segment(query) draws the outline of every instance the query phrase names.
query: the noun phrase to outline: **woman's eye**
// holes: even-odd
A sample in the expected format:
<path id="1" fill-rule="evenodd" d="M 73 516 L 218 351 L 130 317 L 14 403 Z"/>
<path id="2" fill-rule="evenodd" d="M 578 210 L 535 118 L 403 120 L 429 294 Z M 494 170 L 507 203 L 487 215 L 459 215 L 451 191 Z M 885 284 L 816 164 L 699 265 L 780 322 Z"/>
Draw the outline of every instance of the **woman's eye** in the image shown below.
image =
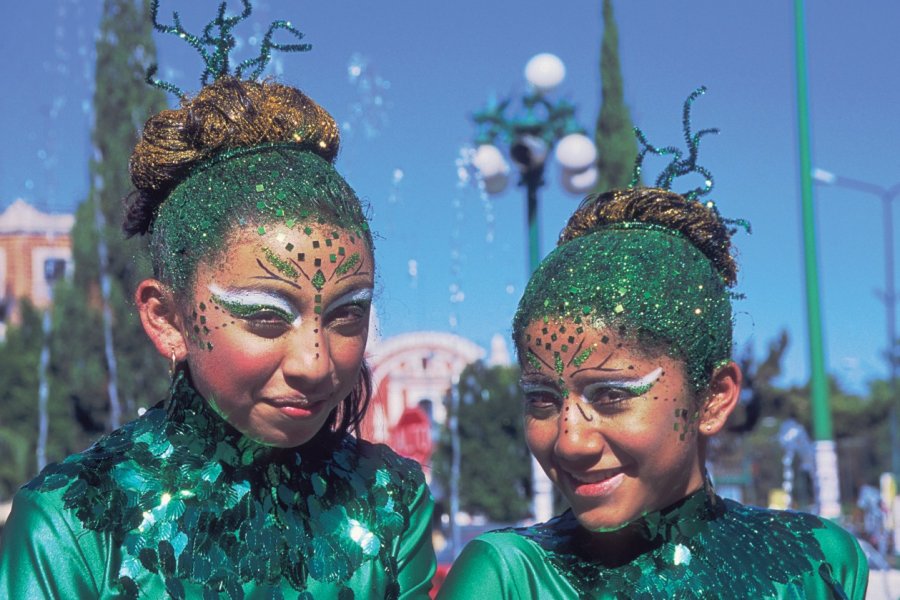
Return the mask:
<path id="1" fill-rule="evenodd" d="M 557 411 L 560 403 L 560 399 L 558 395 L 553 393 L 549 390 L 540 390 L 525 391 L 525 403 L 526 411 L 533 416 L 547 416 Z"/>
<path id="2" fill-rule="evenodd" d="M 286 331 L 290 326 L 290 322 L 287 317 L 279 311 L 267 310 L 262 310 L 246 316 L 242 318 L 248 327 L 255 333 L 264 337 L 276 337 Z"/>
<path id="3" fill-rule="evenodd" d="M 327 313 L 326 318 L 327 323 L 332 327 L 336 327 L 348 331 L 354 330 L 368 323 L 368 304 L 349 303 L 331 310 Z"/>
<path id="4" fill-rule="evenodd" d="M 592 404 L 600 406 L 608 405 L 615 405 L 632 398 L 635 397 L 635 393 L 625 388 L 609 387 L 592 390 L 584 396 Z"/>

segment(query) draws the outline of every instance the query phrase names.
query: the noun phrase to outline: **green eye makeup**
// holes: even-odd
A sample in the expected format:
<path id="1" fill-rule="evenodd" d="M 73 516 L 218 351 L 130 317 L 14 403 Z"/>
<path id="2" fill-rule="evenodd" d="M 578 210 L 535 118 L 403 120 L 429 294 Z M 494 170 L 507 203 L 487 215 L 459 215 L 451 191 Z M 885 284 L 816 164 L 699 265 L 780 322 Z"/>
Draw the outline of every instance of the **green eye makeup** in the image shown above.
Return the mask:
<path id="1" fill-rule="evenodd" d="M 277 295 L 268 293 L 258 290 L 242 290 L 224 289 L 215 285 L 210 285 L 208 289 L 212 295 L 212 299 L 232 315 L 239 318 L 248 318 L 263 312 L 272 312 L 289 324 L 296 325 L 300 322 L 300 315 L 293 306 L 283 298 Z"/>

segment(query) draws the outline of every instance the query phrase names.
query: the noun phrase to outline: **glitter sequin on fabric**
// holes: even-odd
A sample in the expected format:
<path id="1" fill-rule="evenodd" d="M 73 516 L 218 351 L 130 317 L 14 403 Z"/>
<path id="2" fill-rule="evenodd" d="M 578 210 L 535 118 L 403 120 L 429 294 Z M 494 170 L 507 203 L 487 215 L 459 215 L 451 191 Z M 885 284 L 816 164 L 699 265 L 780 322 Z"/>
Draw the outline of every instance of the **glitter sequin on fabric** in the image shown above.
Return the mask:
<path id="1" fill-rule="evenodd" d="M 226 247 L 225 238 L 238 224 L 264 235 L 267 225 L 275 223 L 306 232 L 308 223 L 329 223 L 366 239 L 371 248 L 371 237 L 364 214 L 353 191 L 328 161 L 289 143 L 264 145 L 227 151 L 200 165 L 175 189 L 161 206 L 154 226 L 151 247 L 158 277 L 171 284 L 177 290 L 186 290 L 200 260 L 214 260 Z"/>
<path id="2" fill-rule="evenodd" d="M 594 558 L 598 541 L 580 526 L 570 511 L 544 524 L 526 528 L 502 530 L 526 537 L 547 551 L 551 564 L 579 593 L 580 598 L 589 599 L 600 593 L 605 597 L 628 599 L 634 598 L 667 600 L 671 598 L 760 598 L 781 597 L 774 584 L 786 585 L 798 598 L 806 596 L 798 581 L 804 574 L 822 577 L 830 587 L 840 590 L 828 569 L 820 569 L 826 558 L 812 533 L 822 526 L 818 518 L 804 513 L 783 513 L 749 507 L 713 496 L 714 500 L 702 489 L 672 507 L 647 515 L 628 526 L 646 542 L 645 551 L 625 564 L 605 565 Z"/>
<path id="3" fill-rule="evenodd" d="M 388 597 L 398 597 L 396 560 L 391 554 L 391 546 L 409 522 L 408 508 L 424 478 L 411 462 L 347 435 L 336 449 L 313 456 L 300 450 L 271 448 L 252 443 L 218 417 L 179 372 L 168 408 L 156 407 L 137 420 L 98 441 L 94 446 L 44 470 L 27 488 L 39 491 L 63 489 L 63 500 L 88 529 L 108 533 L 123 550 L 118 586 L 125 597 L 136 598 L 141 595 L 140 582 L 155 577 L 162 579 L 171 598 L 186 598 L 185 585 L 198 585 L 206 590 L 204 598 L 243 598 L 242 584 L 254 583 L 272 598 L 282 598 L 283 581 L 298 591 L 298 598 L 309 599 L 305 589 L 310 580 L 335 584 L 342 598 L 353 598 L 352 590 L 341 585 L 366 563 L 377 564 L 393 583 L 388 589 Z"/>
<path id="4" fill-rule="evenodd" d="M 562 244 L 545 259 L 532 277 L 520 302 L 512 328 L 518 336 L 531 323 L 541 320 L 571 320 L 577 325 L 618 328 L 620 334 L 652 347 L 662 344 L 686 363 L 689 379 L 696 390 L 702 389 L 716 365 L 730 357 L 732 337 L 731 305 L 725 284 L 705 255 L 676 231 L 649 223 L 622 223 L 612 225 Z M 517 340 L 518 348 L 524 348 L 523 340 Z"/>

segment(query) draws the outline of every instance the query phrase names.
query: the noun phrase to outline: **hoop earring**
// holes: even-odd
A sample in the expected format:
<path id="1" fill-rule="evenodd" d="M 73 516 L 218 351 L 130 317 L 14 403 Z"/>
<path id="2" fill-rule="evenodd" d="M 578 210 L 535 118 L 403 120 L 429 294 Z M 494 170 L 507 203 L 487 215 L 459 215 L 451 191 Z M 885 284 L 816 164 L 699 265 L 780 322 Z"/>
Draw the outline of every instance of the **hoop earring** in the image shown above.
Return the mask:
<path id="1" fill-rule="evenodd" d="M 169 372 L 170 378 L 173 377 L 177 368 L 177 362 L 174 350 L 171 351 L 170 359 Z"/>

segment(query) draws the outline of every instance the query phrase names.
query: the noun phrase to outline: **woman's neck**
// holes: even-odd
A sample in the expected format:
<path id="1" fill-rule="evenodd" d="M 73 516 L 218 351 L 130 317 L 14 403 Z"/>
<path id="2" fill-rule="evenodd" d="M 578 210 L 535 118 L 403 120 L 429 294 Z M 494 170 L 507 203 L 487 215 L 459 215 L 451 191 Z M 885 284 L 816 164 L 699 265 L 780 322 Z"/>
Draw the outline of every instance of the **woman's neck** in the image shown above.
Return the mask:
<path id="1" fill-rule="evenodd" d="M 629 563 L 637 557 L 650 551 L 666 543 L 679 543 L 703 529 L 703 524 L 713 518 L 721 502 L 712 490 L 711 486 L 705 484 L 675 503 L 658 511 L 651 511 L 615 531 L 593 532 L 581 527 L 576 535 L 576 543 L 586 556 L 590 556 L 609 567 L 616 567 Z M 691 527 L 685 527 L 689 522 Z"/>

